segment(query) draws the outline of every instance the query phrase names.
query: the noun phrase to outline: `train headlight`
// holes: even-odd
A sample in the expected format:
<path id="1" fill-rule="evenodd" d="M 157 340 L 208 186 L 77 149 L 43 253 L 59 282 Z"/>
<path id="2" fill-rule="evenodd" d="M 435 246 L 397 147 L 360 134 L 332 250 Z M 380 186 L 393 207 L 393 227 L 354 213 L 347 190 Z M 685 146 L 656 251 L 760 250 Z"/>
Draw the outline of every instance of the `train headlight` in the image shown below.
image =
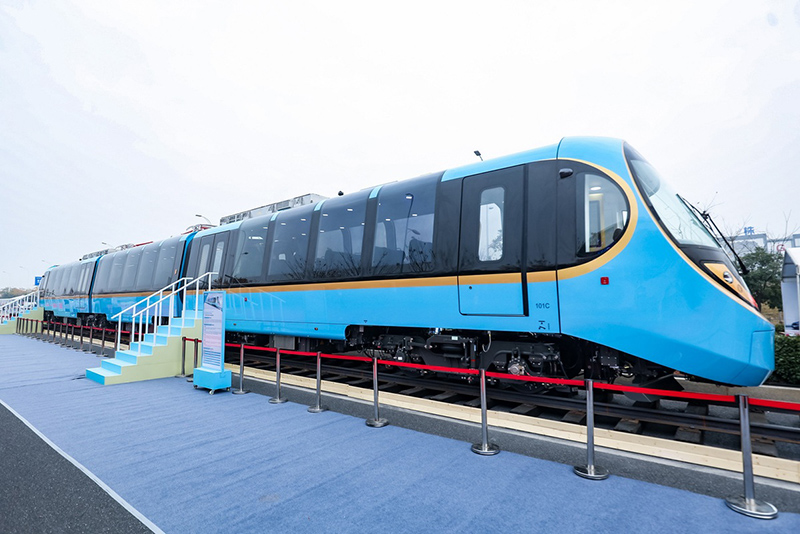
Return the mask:
<path id="1" fill-rule="evenodd" d="M 757 303 L 751 294 L 746 284 L 738 275 L 733 273 L 729 266 L 724 263 L 712 262 L 704 262 L 703 265 L 718 280 L 726 287 L 732 290 L 754 307 L 758 307 Z"/>

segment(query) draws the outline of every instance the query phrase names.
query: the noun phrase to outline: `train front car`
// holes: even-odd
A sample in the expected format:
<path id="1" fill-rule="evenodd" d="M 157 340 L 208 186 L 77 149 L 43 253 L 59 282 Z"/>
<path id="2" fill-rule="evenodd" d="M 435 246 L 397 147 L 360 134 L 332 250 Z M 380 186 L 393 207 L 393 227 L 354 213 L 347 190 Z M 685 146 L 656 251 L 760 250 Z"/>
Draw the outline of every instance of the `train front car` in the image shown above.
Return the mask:
<path id="1" fill-rule="evenodd" d="M 591 364 L 602 374 L 617 372 L 636 375 L 639 383 L 658 379 L 669 368 L 710 381 L 745 386 L 761 385 L 774 367 L 774 328 L 758 311 L 748 289 L 720 247 L 688 205 L 659 176 L 652 166 L 628 145 L 618 140 L 591 138 L 565 138 L 559 146 L 559 255 L 558 284 L 562 334 L 598 344 Z M 564 197 L 578 199 L 571 214 Z"/>

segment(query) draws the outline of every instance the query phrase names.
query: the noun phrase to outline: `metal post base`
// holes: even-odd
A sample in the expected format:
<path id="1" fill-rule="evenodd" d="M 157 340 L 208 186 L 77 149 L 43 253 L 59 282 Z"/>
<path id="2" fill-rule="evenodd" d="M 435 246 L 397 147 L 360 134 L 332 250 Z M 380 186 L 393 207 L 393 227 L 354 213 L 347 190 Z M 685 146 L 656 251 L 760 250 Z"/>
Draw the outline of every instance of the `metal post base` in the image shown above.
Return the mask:
<path id="1" fill-rule="evenodd" d="M 328 410 L 329 409 L 325 406 L 311 406 L 306 410 L 310 413 L 320 413 Z"/>
<path id="2" fill-rule="evenodd" d="M 236 389 L 232 391 L 232 394 L 239 395 L 246 394 L 250 392 L 249 390 L 242 390 Z"/>
<path id="3" fill-rule="evenodd" d="M 287 398 L 278 397 L 274 397 L 269 399 L 269 403 L 274 404 L 279 404 L 287 402 Z"/>
<path id="4" fill-rule="evenodd" d="M 766 502 L 753 499 L 749 500 L 742 496 L 731 497 L 725 500 L 727 506 L 737 512 L 750 517 L 761 519 L 775 519 L 778 515 L 778 511 L 774 505 Z"/>
<path id="5" fill-rule="evenodd" d="M 485 445 L 481 443 L 477 443 L 472 445 L 471 449 L 474 453 L 485 456 L 492 456 L 498 454 L 500 451 L 499 447 L 495 445 L 490 443 Z"/>
<path id="6" fill-rule="evenodd" d="M 387 419 L 381 418 L 377 419 L 371 418 L 366 420 L 365 424 L 370 427 L 376 428 L 380 428 L 388 425 L 389 423 Z"/>
<path id="7" fill-rule="evenodd" d="M 588 466 L 575 466 L 573 469 L 574 473 L 579 476 L 591 480 L 603 480 L 609 478 L 609 470 L 599 466 L 590 465 Z"/>

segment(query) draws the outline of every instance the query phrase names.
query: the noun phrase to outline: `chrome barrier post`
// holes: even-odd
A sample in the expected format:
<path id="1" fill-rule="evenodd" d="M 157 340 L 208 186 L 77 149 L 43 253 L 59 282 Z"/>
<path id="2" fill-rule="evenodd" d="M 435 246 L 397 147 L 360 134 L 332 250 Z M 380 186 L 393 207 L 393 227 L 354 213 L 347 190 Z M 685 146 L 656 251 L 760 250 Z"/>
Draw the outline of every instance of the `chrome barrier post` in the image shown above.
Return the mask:
<path id="1" fill-rule="evenodd" d="M 380 428 L 388 425 L 388 420 L 381 418 L 379 411 L 379 396 L 378 373 L 378 359 L 376 356 L 373 360 L 373 379 L 374 401 L 374 418 L 367 419 L 365 423 L 368 426 L 375 428 Z"/>
<path id="2" fill-rule="evenodd" d="M 487 403 L 486 392 L 485 369 L 480 369 L 480 390 L 481 412 L 481 432 L 482 440 L 480 444 L 476 443 L 472 445 L 471 449 L 474 453 L 485 456 L 491 456 L 500 453 L 499 447 L 493 444 L 489 443 L 488 434 L 488 424 Z"/>
<path id="3" fill-rule="evenodd" d="M 593 395 L 593 381 L 587 378 L 585 382 L 586 394 L 586 414 L 587 436 L 587 465 L 583 466 L 575 466 L 573 470 L 576 475 L 591 480 L 603 480 L 608 478 L 609 472 L 606 468 L 594 465 L 594 418 Z"/>
<path id="4" fill-rule="evenodd" d="M 105 343 L 105 339 L 106 329 L 104 326 L 101 331 L 101 347 L 99 356 L 104 357 Z"/>
<path id="5" fill-rule="evenodd" d="M 775 519 L 778 515 L 777 507 L 767 502 L 756 500 L 755 497 L 751 438 L 749 416 L 749 400 L 747 395 L 737 395 L 739 407 L 741 442 L 741 447 L 743 463 L 744 496 L 728 497 L 725 502 L 727 506 L 737 512 L 753 518 L 764 519 Z"/>
<path id="6" fill-rule="evenodd" d="M 178 377 L 186 377 L 185 369 L 186 345 L 186 337 L 182 335 L 181 363 L 181 373 Z"/>
<path id="7" fill-rule="evenodd" d="M 269 402 L 272 404 L 278 404 L 287 402 L 286 398 L 281 397 L 281 374 L 280 353 L 280 349 L 276 349 L 276 396 L 270 399 Z"/>
<path id="8" fill-rule="evenodd" d="M 89 327 L 89 353 L 93 353 L 94 351 L 94 327 L 90 326 Z"/>
<path id="9" fill-rule="evenodd" d="M 315 406 L 310 406 L 307 411 L 311 413 L 319 413 L 327 410 L 327 407 L 321 405 L 321 352 L 317 352 L 317 359 L 316 382 L 316 402 Z"/>
<path id="10" fill-rule="evenodd" d="M 84 349 L 84 338 L 83 334 L 84 328 L 82 324 L 81 324 L 79 328 L 80 328 L 80 338 L 79 336 L 80 342 L 80 350 L 83 351 Z"/>
<path id="11" fill-rule="evenodd" d="M 243 389 L 244 362 L 244 346 L 243 342 L 240 346 L 240 366 L 239 370 L 240 380 L 239 389 L 231 392 L 238 395 L 249 393 L 249 391 Z"/>
<path id="12" fill-rule="evenodd" d="M 195 337 L 195 339 L 192 339 L 194 346 L 194 360 L 193 371 L 196 367 L 197 369 L 198 359 L 198 341 Z M 193 372 L 191 376 L 187 378 L 187 382 L 193 382 Z"/>

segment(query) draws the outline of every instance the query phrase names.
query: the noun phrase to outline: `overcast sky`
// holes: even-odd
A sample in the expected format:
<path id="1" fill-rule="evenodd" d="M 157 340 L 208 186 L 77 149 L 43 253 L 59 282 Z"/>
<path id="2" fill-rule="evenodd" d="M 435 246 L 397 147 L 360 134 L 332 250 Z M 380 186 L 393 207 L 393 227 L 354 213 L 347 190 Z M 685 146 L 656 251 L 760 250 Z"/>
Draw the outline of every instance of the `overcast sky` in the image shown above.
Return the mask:
<path id="1" fill-rule="evenodd" d="M 800 228 L 800 1 L 679 1 L 363 2 L 39 1 L 0 0 L 0 209 L 3 240 L 0 256 L 0 286 L 32 287 L 33 278 L 53 264 L 70 262 L 105 245 L 155 240 L 179 234 L 203 215 L 215 222 L 224 215 L 311 192 L 327 196 L 474 162 L 476 148 L 489 158 L 550 144 L 570 135 L 612 136 L 626 139 L 667 177 L 684 197 L 710 212 L 732 233 L 747 225 L 778 235 Z"/>

